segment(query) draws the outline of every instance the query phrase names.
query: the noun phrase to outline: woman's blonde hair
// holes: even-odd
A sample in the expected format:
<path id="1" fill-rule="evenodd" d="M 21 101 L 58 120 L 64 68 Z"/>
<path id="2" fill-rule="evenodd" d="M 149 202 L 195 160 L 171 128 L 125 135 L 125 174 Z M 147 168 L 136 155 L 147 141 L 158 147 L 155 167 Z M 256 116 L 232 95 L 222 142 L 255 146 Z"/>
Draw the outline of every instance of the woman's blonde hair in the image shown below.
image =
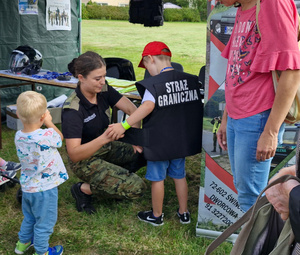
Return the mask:
<path id="1" fill-rule="evenodd" d="M 40 120 L 41 117 L 46 113 L 47 107 L 47 101 L 44 95 L 41 94 L 34 91 L 27 91 L 20 94 L 17 99 L 17 112 L 18 116 L 23 123 L 25 123 L 29 124 L 34 123 Z"/>

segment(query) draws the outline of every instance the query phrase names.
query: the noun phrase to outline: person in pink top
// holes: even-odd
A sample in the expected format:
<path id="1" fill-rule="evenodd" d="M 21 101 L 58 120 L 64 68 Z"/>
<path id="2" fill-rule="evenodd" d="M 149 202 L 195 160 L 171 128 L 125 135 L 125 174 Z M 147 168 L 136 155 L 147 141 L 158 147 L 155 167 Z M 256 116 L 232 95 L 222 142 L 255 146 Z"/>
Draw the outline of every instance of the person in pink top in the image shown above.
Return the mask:
<path id="1" fill-rule="evenodd" d="M 293 0 L 261 0 L 261 8 L 258 16 L 260 35 L 256 25 L 256 0 L 221 0 L 222 4 L 229 6 L 233 5 L 238 6 L 234 28 L 231 37 L 222 54 L 228 61 L 225 83 L 225 90 L 226 108 L 223 115 L 222 122 L 217 134 L 219 144 L 223 149 L 228 151 L 235 186 L 238 192 L 238 200 L 242 210 L 247 211 L 254 203 L 258 195 L 267 183 L 271 161 L 275 153 L 278 141 L 282 135 L 284 127 L 283 123 L 300 83 L 300 54 L 297 41 L 298 31 L 298 13 Z M 282 71 L 278 84 L 276 96 L 275 93 L 272 78 L 272 70 L 278 70 Z"/>

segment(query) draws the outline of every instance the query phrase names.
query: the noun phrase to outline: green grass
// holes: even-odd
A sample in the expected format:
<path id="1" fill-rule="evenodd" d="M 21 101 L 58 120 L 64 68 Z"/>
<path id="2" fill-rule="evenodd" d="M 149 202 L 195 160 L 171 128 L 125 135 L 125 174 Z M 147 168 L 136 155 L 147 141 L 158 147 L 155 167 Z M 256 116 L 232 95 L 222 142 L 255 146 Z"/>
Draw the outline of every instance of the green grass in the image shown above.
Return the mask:
<path id="1" fill-rule="evenodd" d="M 203 130 L 212 131 L 213 125 L 211 123 L 212 118 L 204 117 L 203 118 Z"/>
<path id="2" fill-rule="evenodd" d="M 172 61 L 181 63 L 185 71 L 192 74 L 198 75 L 201 67 L 205 64 L 206 44 L 206 23 L 172 22 L 165 22 L 162 27 L 145 27 L 139 24 L 133 24 L 126 21 L 89 20 L 83 20 L 82 27 L 82 52 L 89 50 L 95 51 L 103 57 L 120 57 L 128 59 L 132 62 L 135 70 L 137 80 L 143 79 L 145 69 L 137 67 L 140 60 L 142 52 L 146 44 L 152 41 L 162 41 L 167 44 L 172 52 Z"/>
<path id="3" fill-rule="evenodd" d="M 151 195 L 150 182 L 146 181 L 147 187 L 144 197 L 133 201 L 127 200 L 120 201 L 110 200 L 95 200 L 95 206 L 98 211 L 96 215 L 89 216 L 76 211 L 75 204 L 70 192 L 70 187 L 78 180 L 68 167 L 65 148 L 63 146 L 60 151 L 70 175 L 70 179 L 59 187 L 59 203 L 58 220 L 50 240 L 50 246 L 58 244 L 63 245 L 65 250 L 64 254 L 81 255 L 123 255 L 132 254 L 158 255 L 162 254 L 183 255 L 204 254 L 206 248 L 212 241 L 205 238 L 196 237 L 196 226 L 198 214 L 198 204 L 199 186 L 203 184 L 204 180 L 201 176 L 204 166 L 201 154 L 187 158 L 186 170 L 189 189 L 189 208 L 192 219 L 191 224 L 181 226 L 175 214 L 178 204 L 172 179 L 166 179 L 165 186 L 165 198 L 164 202 L 165 224 L 158 228 L 139 221 L 136 216 L 138 210 L 148 210 L 151 205 Z M 205 23 L 165 23 L 163 27 L 155 28 L 146 28 L 126 22 L 114 21 L 87 21 L 83 20 L 82 32 L 83 52 L 87 50 L 95 50 L 104 57 L 123 57 L 131 60 L 136 67 L 139 61 L 143 48 L 148 41 L 161 40 L 168 44 L 174 55 L 173 61 L 182 63 L 186 71 L 197 75 L 200 68 L 205 62 Z M 0 255 L 7 255 L 14 254 L 15 243 L 18 239 L 18 232 L 23 218 L 20 205 L 15 198 L 16 193 L 20 186 L 16 186 L 0 193 Z M 15 131 L 9 129 L 3 124 L 2 134 L 3 138 L 3 148 L 0 156 L 7 160 L 17 161 L 14 140 Z M 225 255 L 230 253 L 231 244 L 223 243 L 215 254 Z M 142 79 L 144 71 L 140 68 L 135 68 L 137 79 Z M 145 174 L 145 167 L 137 172 L 143 179 Z M 32 254 L 34 251 L 32 247 L 26 254 Z"/>

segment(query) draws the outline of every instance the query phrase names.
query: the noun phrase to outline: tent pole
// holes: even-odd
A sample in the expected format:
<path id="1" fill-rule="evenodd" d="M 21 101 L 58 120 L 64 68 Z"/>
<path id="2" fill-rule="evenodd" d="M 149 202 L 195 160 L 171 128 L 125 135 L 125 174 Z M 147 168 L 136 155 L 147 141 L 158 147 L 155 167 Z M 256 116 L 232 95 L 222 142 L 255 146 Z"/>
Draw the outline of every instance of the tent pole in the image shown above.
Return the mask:
<path id="1" fill-rule="evenodd" d="M 78 17 L 79 24 L 78 28 L 79 32 L 78 30 L 79 36 L 79 46 L 78 44 L 79 55 L 81 54 L 82 50 L 82 41 L 81 36 L 82 20 L 82 5 L 81 0 L 78 0 L 79 4 L 79 19 Z"/>

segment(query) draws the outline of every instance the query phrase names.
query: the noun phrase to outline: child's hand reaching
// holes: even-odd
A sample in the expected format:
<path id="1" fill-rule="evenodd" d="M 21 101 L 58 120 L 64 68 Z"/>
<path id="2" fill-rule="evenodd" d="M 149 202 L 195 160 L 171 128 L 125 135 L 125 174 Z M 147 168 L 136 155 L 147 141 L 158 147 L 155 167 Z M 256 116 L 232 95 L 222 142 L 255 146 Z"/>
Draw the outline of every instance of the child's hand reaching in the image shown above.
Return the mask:
<path id="1" fill-rule="evenodd" d="M 50 127 L 48 126 L 52 124 L 52 117 L 48 109 L 45 113 L 44 124 L 46 127 Z"/>
<path id="2" fill-rule="evenodd" d="M 126 130 L 124 128 L 121 123 L 114 123 L 116 124 L 112 124 L 108 126 L 108 137 L 109 135 L 112 139 L 117 140 L 118 140 L 118 139 L 123 137 Z"/>
<path id="3" fill-rule="evenodd" d="M 53 128 L 60 136 L 63 141 L 63 136 L 61 132 L 55 125 L 52 121 L 52 117 L 48 109 L 45 113 L 44 117 L 44 121 L 43 124 L 48 128 Z"/>

